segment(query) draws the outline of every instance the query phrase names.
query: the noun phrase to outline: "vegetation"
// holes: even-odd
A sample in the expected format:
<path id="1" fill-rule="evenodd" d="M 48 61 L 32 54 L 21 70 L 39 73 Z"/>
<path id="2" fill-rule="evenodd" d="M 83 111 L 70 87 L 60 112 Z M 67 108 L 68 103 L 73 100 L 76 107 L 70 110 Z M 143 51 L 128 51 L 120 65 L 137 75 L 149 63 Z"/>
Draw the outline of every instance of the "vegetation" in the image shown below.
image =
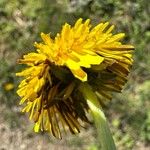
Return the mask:
<path id="1" fill-rule="evenodd" d="M 36 0 L 38 1 L 30 0 L 1 0 L 0 3 L 0 77 L 0 111 L 2 118 L 0 116 L 0 129 L 2 125 L 9 125 L 10 132 L 7 132 L 10 134 L 14 131 L 24 131 L 23 134 L 32 141 L 34 141 L 37 135 L 32 132 L 32 125 L 26 125 L 27 123 L 25 116 L 20 113 L 19 99 L 15 92 L 19 81 L 15 76 L 15 72 L 20 71 L 20 66 L 16 64 L 17 59 L 29 51 L 34 50 L 33 45 L 33 41 L 40 41 L 39 37 L 40 32 L 49 33 L 50 31 L 53 36 L 60 30 L 62 25 L 66 22 L 73 24 L 77 19 L 81 17 L 85 19 L 89 17 L 94 25 L 100 22 L 108 21 L 116 26 L 116 31 L 126 32 L 126 41 L 134 45 L 135 47 L 134 60 L 135 60 L 132 71 L 129 77 L 129 81 L 121 94 L 114 95 L 114 98 L 105 109 L 115 141 L 119 150 L 125 150 L 129 149 L 144 150 L 148 149 L 150 140 L 150 92 L 149 93 L 150 85 L 150 41 L 150 6 L 146 0 L 117 0 L 119 1 L 111 0 L 63 0 L 65 1 L 57 0 Z M 66 135 L 65 140 L 60 142 L 44 134 L 39 136 L 39 141 L 45 139 L 45 149 L 49 149 L 50 143 L 58 149 L 78 149 L 95 150 L 97 149 L 95 145 L 97 142 L 95 136 L 95 129 L 91 126 L 87 126 L 87 129 L 84 129 L 80 135 L 67 137 Z M 14 145 L 14 149 L 19 148 Z M 0 142 L 1 145 L 5 144 Z M 33 148 L 37 147 L 36 144 Z M 2 134 L 0 130 L 0 135 Z"/>

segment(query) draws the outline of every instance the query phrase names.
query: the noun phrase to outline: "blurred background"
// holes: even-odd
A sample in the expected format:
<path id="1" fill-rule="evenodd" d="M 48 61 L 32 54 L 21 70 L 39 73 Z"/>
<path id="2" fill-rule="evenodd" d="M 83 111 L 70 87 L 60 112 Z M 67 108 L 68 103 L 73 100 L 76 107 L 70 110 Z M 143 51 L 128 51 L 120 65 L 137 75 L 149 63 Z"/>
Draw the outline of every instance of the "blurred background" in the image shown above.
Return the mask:
<path id="1" fill-rule="evenodd" d="M 85 19 L 89 18 L 92 20 L 92 24 L 95 25 L 100 22 L 108 21 L 116 26 L 115 32 L 126 32 L 126 37 L 124 42 L 130 43 L 134 45 L 136 49 L 134 53 L 134 63 L 131 74 L 129 76 L 129 80 L 124 89 L 122 94 L 116 94 L 108 106 L 104 109 L 107 116 L 112 133 L 117 146 L 118 150 L 146 150 L 150 149 L 150 69 L 150 3 L 146 0 L 83 0 L 4 0 L 0 0 L 0 150 L 49 150 L 98 150 L 96 146 L 98 142 L 96 138 L 96 131 L 94 126 L 87 126 L 87 129 L 83 129 L 79 135 L 73 136 L 69 134 L 65 136 L 63 140 L 57 140 L 47 134 L 37 134 L 33 132 L 33 123 L 29 121 L 26 115 L 20 113 L 21 108 L 18 104 L 19 102 L 19 98 L 16 93 L 16 90 L 20 79 L 15 77 L 15 72 L 21 70 L 22 65 L 16 65 L 16 60 L 29 51 L 34 51 L 33 42 L 36 41 L 40 41 L 40 32 L 51 33 L 53 37 L 61 30 L 61 26 L 66 22 L 73 24 L 77 19 L 81 17 Z"/>

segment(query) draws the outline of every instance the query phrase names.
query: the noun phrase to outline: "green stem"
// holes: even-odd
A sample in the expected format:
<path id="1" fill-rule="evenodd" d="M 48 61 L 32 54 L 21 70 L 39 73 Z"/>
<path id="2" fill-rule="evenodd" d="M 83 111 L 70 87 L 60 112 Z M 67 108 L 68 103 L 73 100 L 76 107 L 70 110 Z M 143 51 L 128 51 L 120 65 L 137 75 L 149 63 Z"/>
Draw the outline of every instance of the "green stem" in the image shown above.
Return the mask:
<path id="1" fill-rule="evenodd" d="M 95 94 L 92 90 L 92 88 L 86 83 L 82 83 L 80 86 L 80 90 L 83 94 L 83 95 L 87 101 L 89 107 L 91 111 L 91 113 L 93 117 L 98 134 L 98 137 L 100 141 L 100 145 L 102 150 L 116 150 L 116 149 L 111 133 L 108 125 L 107 120 L 103 112 L 96 95 Z"/>

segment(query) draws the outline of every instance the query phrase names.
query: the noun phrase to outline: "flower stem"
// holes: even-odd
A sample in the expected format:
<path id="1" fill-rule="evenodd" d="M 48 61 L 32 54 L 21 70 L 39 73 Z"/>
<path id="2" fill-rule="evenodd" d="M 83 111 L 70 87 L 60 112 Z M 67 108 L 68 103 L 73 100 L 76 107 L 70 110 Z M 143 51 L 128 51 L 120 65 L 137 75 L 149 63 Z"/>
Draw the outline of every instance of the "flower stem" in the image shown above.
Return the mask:
<path id="1" fill-rule="evenodd" d="M 97 129 L 98 137 L 100 141 L 100 144 L 101 150 L 116 150 L 116 147 L 113 140 L 110 130 L 108 125 L 107 120 L 103 112 L 99 102 L 94 92 L 93 93 L 91 86 L 86 83 L 82 83 L 79 88 L 83 95 L 87 101 L 89 107 L 95 123 L 95 125 Z"/>

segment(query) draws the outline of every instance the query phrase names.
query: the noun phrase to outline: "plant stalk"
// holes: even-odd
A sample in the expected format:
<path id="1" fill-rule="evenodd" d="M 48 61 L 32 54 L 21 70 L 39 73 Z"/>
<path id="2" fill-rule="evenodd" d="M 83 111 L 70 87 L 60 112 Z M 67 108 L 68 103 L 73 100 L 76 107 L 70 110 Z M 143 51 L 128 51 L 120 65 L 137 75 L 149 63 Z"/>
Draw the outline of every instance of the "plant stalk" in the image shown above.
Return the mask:
<path id="1" fill-rule="evenodd" d="M 116 150 L 116 147 L 112 136 L 108 125 L 107 120 L 104 113 L 103 112 L 99 102 L 95 93 L 93 92 L 91 86 L 86 83 L 82 83 L 79 88 L 82 93 L 84 97 L 87 101 L 87 103 L 89 107 L 95 123 L 95 125 L 97 129 L 98 139 L 100 140 L 100 144 L 101 150 Z"/>

